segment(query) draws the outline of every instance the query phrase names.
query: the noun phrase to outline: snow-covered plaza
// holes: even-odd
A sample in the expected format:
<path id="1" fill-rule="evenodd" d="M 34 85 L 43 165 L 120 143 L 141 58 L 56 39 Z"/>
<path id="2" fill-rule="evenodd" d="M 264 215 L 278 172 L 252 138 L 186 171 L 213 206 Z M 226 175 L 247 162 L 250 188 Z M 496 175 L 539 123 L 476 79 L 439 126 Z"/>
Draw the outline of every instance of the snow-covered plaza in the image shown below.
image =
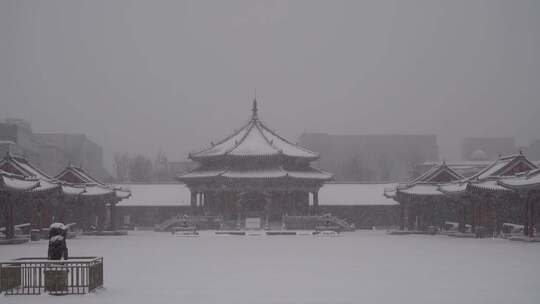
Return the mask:
<path id="1" fill-rule="evenodd" d="M 89 295 L 77 296 L 1 296 L 1 303 L 408 303 L 540 303 L 540 243 L 524 243 L 498 239 L 459 239 L 442 236 L 411 235 L 407 236 L 390 236 L 381 231 L 361 231 L 346 233 L 339 237 L 289 236 L 217 236 L 210 232 L 202 232 L 200 237 L 181 237 L 166 233 L 135 231 L 125 237 L 82 237 L 68 241 L 71 256 L 103 256 L 105 267 L 105 288 Z M 25 256 L 44 256 L 47 249 L 47 241 L 41 241 L 0 247 L 0 261 Z"/>

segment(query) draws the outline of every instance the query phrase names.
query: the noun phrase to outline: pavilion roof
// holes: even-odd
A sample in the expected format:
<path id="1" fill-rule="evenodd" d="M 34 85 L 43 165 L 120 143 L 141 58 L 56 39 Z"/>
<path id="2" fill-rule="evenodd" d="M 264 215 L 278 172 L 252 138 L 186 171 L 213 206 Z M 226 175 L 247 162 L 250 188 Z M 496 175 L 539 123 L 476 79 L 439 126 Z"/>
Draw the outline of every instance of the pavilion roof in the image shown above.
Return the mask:
<path id="1" fill-rule="evenodd" d="M 22 192 L 31 190 L 39 186 L 39 181 L 36 179 L 30 179 L 23 176 L 17 175 L 0 170 L 0 190 L 7 191 Z"/>
<path id="2" fill-rule="evenodd" d="M 17 175 L 21 176 L 28 179 L 37 179 L 39 183 L 37 187 L 35 187 L 30 191 L 35 192 L 42 192 L 58 190 L 61 186 L 60 182 L 51 177 L 31 163 L 25 157 L 15 156 L 8 153 L 4 158 L 0 160 L 0 170 L 1 170 Z"/>
<path id="3" fill-rule="evenodd" d="M 467 178 L 457 178 L 462 176 L 444 164 L 435 166 L 419 177 L 408 183 L 399 185 L 394 189 L 388 189 L 384 191 L 383 195 L 396 199 L 400 193 L 407 196 L 430 197 L 441 195 L 459 195 L 469 192 L 507 192 L 511 190 L 524 189 L 540 189 L 540 171 L 535 164 L 531 162 L 523 155 L 521 153 L 506 156 L 502 156 L 472 176 Z M 442 172 L 448 180 L 444 181 L 441 177 Z"/>
<path id="4" fill-rule="evenodd" d="M 129 190 L 105 184 L 91 175 L 85 170 L 81 167 L 77 167 L 72 165 L 69 165 L 61 172 L 55 177 L 57 180 L 84 188 L 83 196 L 94 196 L 109 195 L 114 194 L 118 198 L 123 199 L 129 197 L 131 194 Z"/>
<path id="5" fill-rule="evenodd" d="M 446 194 L 452 195 L 461 194 L 465 193 L 465 192 L 467 188 L 467 182 L 451 182 L 453 183 L 448 183 L 439 185 L 438 190 L 443 193 Z"/>
<path id="6" fill-rule="evenodd" d="M 230 156 L 235 157 L 268 157 L 281 155 L 296 158 L 303 158 L 309 160 L 313 160 L 318 159 L 319 155 L 283 137 L 270 128 L 259 119 L 257 111 L 257 101 L 254 99 L 251 120 L 232 134 L 228 136 L 207 148 L 195 153 L 189 155 L 192 160 L 201 160 L 216 157 Z"/>
<path id="7" fill-rule="evenodd" d="M 444 163 L 437 164 L 432 167 L 424 173 L 407 184 L 413 185 L 419 183 L 444 183 L 451 182 L 463 179 L 464 177 L 458 173 Z"/>
<path id="8" fill-rule="evenodd" d="M 396 193 L 403 194 L 410 196 L 442 196 L 443 194 L 439 189 L 438 185 L 430 183 L 419 183 L 400 189 L 399 185 Z"/>
<path id="9" fill-rule="evenodd" d="M 470 181 L 478 181 L 488 179 L 495 179 L 503 177 L 512 176 L 522 172 L 524 172 L 539 168 L 535 164 L 530 161 L 520 152 L 519 154 L 515 154 L 504 156 L 500 156 L 499 158 L 483 169 L 469 178 L 467 179 Z"/>
<path id="10" fill-rule="evenodd" d="M 332 180 L 332 175 L 327 172 L 309 167 L 301 170 L 289 170 L 279 166 L 274 167 L 250 169 L 242 169 L 229 168 L 205 170 L 196 170 L 178 177 L 179 181 L 188 181 L 196 179 L 213 178 L 238 179 L 278 179 L 287 178 L 309 180 L 329 181 Z"/>
<path id="11" fill-rule="evenodd" d="M 427 196 L 431 197 L 436 196 L 441 196 L 445 194 L 439 187 L 443 184 L 445 185 L 449 185 L 463 179 L 464 177 L 442 162 L 433 166 L 418 177 L 406 183 L 399 184 L 393 189 L 386 189 L 382 195 L 396 199 L 398 195 L 415 196 Z"/>
<path id="12" fill-rule="evenodd" d="M 102 195 L 106 193 L 113 193 L 119 198 L 124 198 L 129 195 L 129 190 L 112 188 L 103 184 L 92 177 L 80 168 L 76 169 L 79 178 L 84 178 L 90 182 L 86 183 L 79 183 L 52 177 L 47 174 L 34 165 L 24 157 L 14 156 L 8 153 L 4 158 L 0 160 L 0 169 L 12 175 L 21 177 L 27 180 L 36 180 L 38 185 L 25 191 L 34 192 L 62 191 L 60 192 L 65 195 L 82 195 L 86 196 L 97 195 Z M 96 186 L 105 189 L 102 191 L 97 191 L 89 186 Z M 66 171 L 65 169 L 61 174 Z"/>
<path id="13" fill-rule="evenodd" d="M 525 173 L 512 177 L 503 178 L 498 181 L 498 184 L 506 188 L 517 190 L 540 190 L 540 169 L 535 169 Z"/>

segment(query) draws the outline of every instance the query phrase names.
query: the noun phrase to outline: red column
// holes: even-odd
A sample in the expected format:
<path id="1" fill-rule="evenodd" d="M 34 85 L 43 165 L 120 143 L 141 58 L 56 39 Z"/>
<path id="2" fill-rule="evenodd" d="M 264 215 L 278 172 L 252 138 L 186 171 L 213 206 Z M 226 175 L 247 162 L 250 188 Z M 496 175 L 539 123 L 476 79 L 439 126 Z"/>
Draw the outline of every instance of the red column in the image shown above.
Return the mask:
<path id="1" fill-rule="evenodd" d="M 475 203 L 473 202 L 471 202 L 472 216 L 471 228 L 471 232 L 476 232 L 477 218 L 478 220 L 477 212 L 477 207 Z"/>
<path id="2" fill-rule="evenodd" d="M 191 196 L 190 200 L 191 210 L 192 215 L 194 215 L 196 214 L 197 200 L 197 192 L 193 191 L 191 191 Z"/>
<path id="3" fill-rule="evenodd" d="M 14 205 L 12 200 L 8 200 L 7 203 L 6 209 L 7 213 L 6 234 L 6 238 L 8 239 L 12 239 L 15 237 L 15 233 L 14 222 L 15 221 L 14 216 Z"/>
<path id="4" fill-rule="evenodd" d="M 524 235 L 527 236 L 529 235 L 529 199 L 526 195 L 525 197 L 524 210 Z"/>
<path id="5" fill-rule="evenodd" d="M 532 197 L 533 196 L 529 195 L 530 199 L 529 198 L 528 223 L 529 223 L 528 234 L 529 237 L 534 237 L 534 207 Z"/>
<path id="6" fill-rule="evenodd" d="M 401 202 L 400 203 L 400 229 L 401 231 L 405 230 L 405 205 L 403 201 Z"/>
<path id="7" fill-rule="evenodd" d="M 314 191 L 313 194 L 313 208 L 314 214 L 318 214 L 319 205 L 318 202 L 318 191 Z"/>
<path id="8" fill-rule="evenodd" d="M 463 232 L 465 232 L 465 216 L 466 212 L 465 209 L 466 207 L 464 203 L 460 202 L 458 202 L 458 231 Z"/>
<path id="9" fill-rule="evenodd" d="M 116 231 L 116 202 L 111 202 L 110 205 L 110 230 L 112 231 Z"/>

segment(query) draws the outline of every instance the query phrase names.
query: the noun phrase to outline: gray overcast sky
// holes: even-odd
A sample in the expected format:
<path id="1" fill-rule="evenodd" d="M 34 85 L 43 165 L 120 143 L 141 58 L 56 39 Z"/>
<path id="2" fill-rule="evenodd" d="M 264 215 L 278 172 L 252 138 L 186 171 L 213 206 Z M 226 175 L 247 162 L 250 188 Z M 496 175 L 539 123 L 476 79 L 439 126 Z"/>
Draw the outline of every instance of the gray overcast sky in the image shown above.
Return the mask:
<path id="1" fill-rule="evenodd" d="M 462 136 L 515 136 L 523 145 L 540 136 L 540 1 L 433 1 L 177 1 L 5 1 L 0 1 L 0 118 L 19 117 L 29 120 L 37 132 L 83 132 L 105 147 L 107 153 L 124 151 L 154 154 L 161 148 L 174 160 L 184 159 L 189 151 L 202 147 L 239 127 L 249 117 L 253 91 L 257 88 L 261 118 L 280 132 L 294 139 L 305 131 L 336 133 L 436 133 L 445 158 L 457 158 Z"/>

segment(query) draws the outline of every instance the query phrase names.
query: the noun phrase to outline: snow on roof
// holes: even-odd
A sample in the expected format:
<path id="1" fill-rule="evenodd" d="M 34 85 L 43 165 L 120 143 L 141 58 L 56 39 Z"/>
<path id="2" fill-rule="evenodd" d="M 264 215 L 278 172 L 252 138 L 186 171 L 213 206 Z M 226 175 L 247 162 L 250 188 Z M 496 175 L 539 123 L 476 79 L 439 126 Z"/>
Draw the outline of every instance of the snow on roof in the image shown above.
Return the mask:
<path id="1" fill-rule="evenodd" d="M 438 190 L 446 194 L 457 194 L 465 192 L 467 187 L 467 183 L 459 182 L 455 182 L 457 183 L 451 183 L 439 185 L 439 189 Z"/>
<path id="2" fill-rule="evenodd" d="M 85 192 L 85 188 L 83 187 L 77 187 L 65 185 L 62 185 L 62 190 L 64 194 L 69 195 L 80 195 L 84 193 Z"/>
<path id="3" fill-rule="evenodd" d="M 69 165 L 60 173 L 55 177 L 59 180 L 68 184 L 77 186 L 78 188 L 82 187 L 84 191 L 81 193 L 85 196 L 100 195 L 107 195 L 114 192 L 116 197 L 120 199 L 124 199 L 130 196 L 130 191 L 127 189 L 116 188 L 110 185 L 108 185 L 95 178 L 92 176 L 82 168 Z M 71 194 L 77 191 L 72 189 L 74 191 L 65 194 Z"/>
<path id="4" fill-rule="evenodd" d="M 438 185 L 430 184 L 415 184 L 415 185 L 405 188 L 402 189 L 398 188 L 397 192 L 404 193 L 410 195 L 419 195 L 434 196 L 443 195 L 443 193 L 438 190 Z"/>
<path id="5" fill-rule="evenodd" d="M 87 173 L 81 168 L 70 166 L 68 167 L 58 175 L 59 179 L 51 177 L 28 161 L 27 158 L 9 155 L 0 160 L 0 165 L 7 170 L 15 172 L 28 179 L 38 179 L 38 186 L 30 188 L 32 192 L 43 192 L 61 188 L 62 192 L 67 195 L 82 195 L 86 196 L 99 195 L 106 195 L 114 192 L 118 198 L 123 198 L 129 195 L 129 190 L 125 189 L 116 189 L 104 184 Z M 62 180 L 68 173 L 76 180 Z"/>
<path id="6" fill-rule="evenodd" d="M 33 189 L 32 191 L 35 192 L 39 192 L 48 191 L 59 188 L 60 186 L 60 184 L 59 183 L 55 183 L 48 180 L 40 179 L 39 182 L 39 186 Z"/>
<path id="7" fill-rule="evenodd" d="M 119 189 L 115 189 L 115 194 L 117 198 L 124 199 L 129 198 L 131 196 L 131 192 L 130 189 L 120 188 Z"/>
<path id="8" fill-rule="evenodd" d="M 498 184 L 511 189 L 540 189 L 540 169 L 535 169 L 523 174 L 513 177 L 503 178 L 498 181 Z"/>
<path id="9" fill-rule="evenodd" d="M 397 203 L 393 200 L 383 196 L 383 189 L 390 187 L 396 187 L 395 183 L 368 184 L 354 183 L 338 184 L 340 183 L 329 183 L 324 185 L 319 191 L 319 205 L 396 205 Z M 190 190 L 183 184 L 125 184 L 131 191 L 132 196 L 122 201 L 122 206 L 190 206 Z"/>
<path id="10" fill-rule="evenodd" d="M 226 154 L 231 155 L 240 156 L 265 155 L 279 155 L 280 151 L 273 146 L 263 135 L 261 129 L 258 125 L 257 121 L 252 121 L 245 137 L 243 137 L 235 147 Z"/>
<path id="11" fill-rule="evenodd" d="M 225 169 L 205 170 L 198 170 L 198 169 L 183 175 L 179 176 L 179 179 L 184 179 L 184 178 L 188 179 L 197 178 L 206 178 L 215 177 L 219 176 L 227 170 Z"/>
<path id="12" fill-rule="evenodd" d="M 266 168 L 268 169 L 246 170 L 228 170 L 224 172 L 221 176 L 229 178 L 274 178 L 285 177 L 288 173 L 280 168 Z"/>
<path id="13" fill-rule="evenodd" d="M 281 136 L 261 122 L 259 122 L 262 132 L 265 138 L 276 148 L 284 154 L 290 156 L 294 157 L 313 158 L 317 158 L 318 154 L 309 150 L 298 144 L 294 143 L 287 139 Z"/>
<path id="14" fill-rule="evenodd" d="M 76 167 L 71 165 L 69 165 L 60 173 L 55 177 L 56 179 L 74 184 L 94 184 L 105 185 L 88 174 L 81 168 Z"/>
<path id="15" fill-rule="evenodd" d="M 288 140 L 278 134 L 263 124 L 258 118 L 256 102 L 254 100 L 253 114 L 249 122 L 229 136 L 208 148 L 193 154 L 189 157 L 196 160 L 208 157 L 229 155 L 234 156 L 265 156 L 284 155 L 292 157 L 314 159 L 318 159 L 318 154 Z"/>
<path id="16" fill-rule="evenodd" d="M 242 178 L 247 179 L 255 179 L 259 178 L 263 179 L 282 178 L 312 179 L 318 180 L 327 181 L 332 179 L 332 174 L 312 168 L 309 168 L 305 170 L 297 170 L 295 171 L 283 169 L 282 167 L 270 167 L 266 168 L 244 169 L 246 170 L 237 169 L 202 170 L 196 170 L 178 177 L 179 180 L 184 181 L 191 179 L 204 178 L 221 177 L 234 179 L 238 179 Z"/>
<path id="17" fill-rule="evenodd" d="M 449 182 L 459 180 L 463 178 L 460 174 L 456 172 L 449 167 L 444 163 L 435 165 L 415 179 L 414 179 L 408 184 L 425 183 L 432 183 Z"/>
<path id="18" fill-rule="evenodd" d="M 517 173 L 514 169 L 516 168 L 520 169 L 516 171 L 526 171 L 538 168 L 535 164 L 531 162 L 520 153 L 506 156 L 502 156 L 482 170 L 476 174 L 470 177 L 469 180 L 481 180 L 491 178 L 495 178 L 508 175 L 513 175 Z M 518 168 L 519 165 L 523 168 Z"/>
<path id="19" fill-rule="evenodd" d="M 288 176 L 290 177 L 302 179 L 318 179 L 328 181 L 333 179 L 333 175 L 330 173 L 320 170 L 312 168 L 309 169 L 311 170 L 299 171 L 287 171 Z"/>
<path id="20" fill-rule="evenodd" d="M 83 194 L 81 195 L 85 196 L 89 196 L 104 195 L 111 194 L 115 191 L 114 190 L 109 188 L 105 188 L 101 186 L 97 185 L 87 185 L 86 187 L 85 185 L 85 190 Z"/>
<path id="21" fill-rule="evenodd" d="M 13 175 L 6 172 L 0 171 L 0 188 L 6 188 L 7 190 L 20 191 L 27 191 L 33 189 L 39 185 L 39 181 L 34 179 L 30 180 L 22 177 L 17 177 Z"/>

